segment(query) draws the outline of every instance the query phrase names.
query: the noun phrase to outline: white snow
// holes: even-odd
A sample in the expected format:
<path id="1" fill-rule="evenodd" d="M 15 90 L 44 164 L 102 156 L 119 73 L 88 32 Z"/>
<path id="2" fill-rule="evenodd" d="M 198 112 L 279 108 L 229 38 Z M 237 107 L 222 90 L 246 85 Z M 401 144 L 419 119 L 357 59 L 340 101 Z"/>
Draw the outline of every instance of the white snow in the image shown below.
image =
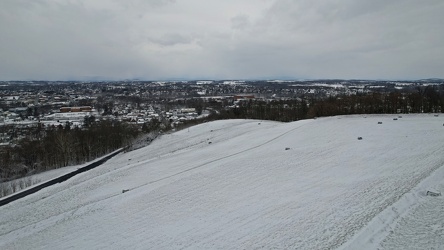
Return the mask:
<path id="1" fill-rule="evenodd" d="M 367 225 L 349 241 L 340 247 L 340 249 L 401 249 L 416 249 L 441 249 L 444 243 L 444 218 L 442 215 L 444 212 L 444 199 L 427 195 L 427 191 L 431 191 L 437 193 L 444 191 L 444 167 L 440 167 L 431 175 L 422 180 L 419 184 L 393 204 L 372 219 L 368 225 Z"/>
<path id="2" fill-rule="evenodd" d="M 408 239 L 413 232 L 423 236 L 430 227 L 435 236 L 421 245 L 426 249 L 444 244 L 442 215 L 443 205 L 442 197 L 423 196 L 428 187 L 443 192 L 444 178 L 438 178 L 443 171 L 444 117 L 436 117 L 431 114 L 416 115 L 404 115 L 401 119 L 393 120 L 393 115 L 341 116 L 286 123 L 251 120 L 230 120 L 207 123 L 161 137 L 148 146 L 135 151 L 118 155 L 101 166 L 19 200 L 0 207 L 0 249 L 124 249 L 321 249 L 366 245 L 368 249 L 413 247 Z M 422 226 L 414 227 L 425 219 L 431 219 Z M 425 216 L 437 211 L 436 219 Z M 389 214 L 389 209 L 399 209 L 399 213 Z M 382 219 L 388 223 L 374 223 L 377 218 Z"/>

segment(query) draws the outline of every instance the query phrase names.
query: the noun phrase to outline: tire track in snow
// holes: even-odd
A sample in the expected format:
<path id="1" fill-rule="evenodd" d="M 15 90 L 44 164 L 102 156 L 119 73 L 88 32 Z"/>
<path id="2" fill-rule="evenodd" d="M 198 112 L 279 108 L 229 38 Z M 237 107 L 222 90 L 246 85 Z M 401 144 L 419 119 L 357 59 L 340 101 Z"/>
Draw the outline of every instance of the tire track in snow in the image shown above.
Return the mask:
<path id="1" fill-rule="evenodd" d="M 373 216 L 365 218 L 367 221 L 358 231 L 354 231 L 351 237 L 340 245 L 336 247 L 339 250 L 344 250 L 360 248 L 361 249 L 380 249 L 382 241 L 385 241 L 389 234 L 393 234 L 398 222 L 408 216 L 410 212 L 423 203 L 426 196 L 425 192 L 430 186 L 434 186 L 440 183 L 444 174 L 444 161 L 435 162 L 433 167 L 425 171 L 418 174 L 417 178 L 410 181 L 410 185 L 406 185 L 403 191 L 393 198 L 386 201 L 384 206 L 379 208 L 377 212 Z M 441 149 L 437 149 L 429 154 L 433 155 L 441 153 Z"/>
<path id="2" fill-rule="evenodd" d="M 141 187 L 146 186 L 166 180 L 194 170 L 205 166 L 209 164 L 241 154 L 255 149 L 261 147 L 274 141 L 302 127 L 308 124 L 306 123 L 291 129 L 277 136 L 257 145 L 226 156 L 221 157 L 198 165 L 167 176 L 149 182 L 126 190 L 125 192 L 140 188 Z M 48 221 L 58 217 L 63 214 L 75 213 L 81 208 L 85 208 L 94 204 L 116 197 L 123 194 L 123 192 L 119 192 L 103 198 L 95 200 L 80 204 L 66 211 L 62 211 L 61 213 L 54 214 L 42 220 Z M 17 230 L 21 230 L 27 228 L 31 229 L 35 227 L 41 220 L 25 226 L 16 228 L 13 230 L 4 233 L 2 236 L 16 232 Z M 57 224 L 59 220 L 55 219 L 54 223 Z M 34 230 L 30 230 L 31 233 Z"/>
<path id="3" fill-rule="evenodd" d="M 269 140 L 257 145 L 240 151 L 232 154 L 208 161 L 199 165 L 186 169 L 170 175 L 149 182 L 132 188 L 126 190 L 126 191 L 130 191 L 145 186 L 160 182 L 174 177 L 203 167 L 209 164 L 235 156 L 255 149 L 261 147 L 274 141 L 300 128 L 308 124 L 306 123 L 291 129 Z"/>
<path id="4" fill-rule="evenodd" d="M 203 145 L 208 145 L 208 139 L 206 140 L 201 140 L 195 143 L 179 147 L 170 151 L 166 153 L 156 155 L 149 159 L 142 162 L 138 162 L 135 164 L 126 166 L 121 168 L 117 168 L 101 174 L 95 176 L 87 177 L 80 182 L 73 184 L 70 188 L 83 184 L 83 182 L 90 181 L 96 179 L 101 178 L 103 174 L 111 174 L 119 172 L 131 170 L 131 169 L 140 167 L 141 164 L 147 163 L 158 160 L 164 157 L 169 157 L 174 154 L 196 149 L 196 146 Z M 182 141 L 187 141 L 197 136 L 192 137 L 182 138 L 177 138 L 177 139 L 162 146 L 161 148 L 168 148 Z M 247 123 L 240 123 L 227 127 L 232 129 L 232 128 L 246 125 L 251 123 L 256 123 L 256 121 L 252 121 Z M 218 135 L 211 138 L 213 142 L 215 138 L 222 137 L 222 135 Z M 227 128 L 222 128 L 213 130 L 214 131 L 223 130 Z M 206 135 L 209 131 L 201 133 Z M 235 137 L 242 134 L 236 133 Z M 200 165 L 208 164 L 210 162 L 207 162 Z M 128 191 L 132 189 L 124 189 Z M 158 181 L 156 179 L 153 183 Z M 220 160 L 219 158 L 215 160 Z M 66 190 L 61 190 L 62 192 Z M 228 139 L 222 140 L 224 141 Z M 148 184 L 143 184 L 146 185 Z"/>

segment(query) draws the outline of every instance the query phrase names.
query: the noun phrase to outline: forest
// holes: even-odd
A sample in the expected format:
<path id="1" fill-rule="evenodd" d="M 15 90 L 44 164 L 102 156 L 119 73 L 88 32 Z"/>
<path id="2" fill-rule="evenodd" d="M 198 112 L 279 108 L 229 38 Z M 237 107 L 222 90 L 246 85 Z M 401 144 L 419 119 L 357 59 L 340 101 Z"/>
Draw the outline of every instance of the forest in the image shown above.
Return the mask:
<path id="1" fill-rule="evenodd" d="M 433 86 L 419 89 L 414 92 L 375 92 L 367 94 L 345 95 L 341 95 L 322 98 L 317 98 L 313 97 L 288 100 L 273 100 L 269 101 L 257 100 L 250 100 L 239 103 L 236 107 L 224 110 L 219 114 L 214 116 L 214 119 L 231 119 L 236 118 L 270 120 L 289 122 L 304 119 L 326 116 L 357 114 L 386 114 L 409 113 L 441 113 L 444 109 L 444 89 Z"/>
<path id="2" fill-rule="evenodd" d="M 138 136 L 140 132 L 137 128 L 126 123 L 106 120 L 100 121 L 88 122 L 86 118 L 85 123 L 83 128 L 75 127 L 71 127 L 69 123 L 64 126 L 42 128 L 44 127 L 38 127 L 16 145 L 8 147 L 4 147 L 0 154 L 0 180 L 8 180 L 18 178 L 24 176 L 70 165 L 75 165 L 90 161 L 118 149 L 128 145 Z"/>

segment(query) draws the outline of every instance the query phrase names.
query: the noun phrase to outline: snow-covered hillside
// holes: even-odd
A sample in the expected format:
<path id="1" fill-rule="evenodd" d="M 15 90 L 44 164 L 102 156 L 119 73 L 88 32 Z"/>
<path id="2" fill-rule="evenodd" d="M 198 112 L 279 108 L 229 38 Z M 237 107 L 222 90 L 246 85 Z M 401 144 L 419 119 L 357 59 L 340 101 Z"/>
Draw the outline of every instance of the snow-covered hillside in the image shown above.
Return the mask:
<path id="1" fill-rule="evenodd" d="M 0 208 L 0 249 L 254 249 L 324 249 L 363 243 L 359 234 L 370 232 L 367 227 L 379 227 L 371 220 L 391 208 L 400 198 L 418 188 L 422 180 L 442 170 L 444 165 L 444 116 L 424 115 L 406 115 L 394 121 L 394 115 L 368 116 L 342 116 L 286 123 L 249 120 L 231 120 L 210 122 L 161 137 L 145 148 L 119 155 L 99 167 Z M 370 238 L 369 248 L 374 247 L 384 240 L 383 246 L 390 248 L 402 241 L 402 235 L 391 234 L 388 238 Z M 435 202 L 443 201 L 441 197 L 435 197 Z"/>

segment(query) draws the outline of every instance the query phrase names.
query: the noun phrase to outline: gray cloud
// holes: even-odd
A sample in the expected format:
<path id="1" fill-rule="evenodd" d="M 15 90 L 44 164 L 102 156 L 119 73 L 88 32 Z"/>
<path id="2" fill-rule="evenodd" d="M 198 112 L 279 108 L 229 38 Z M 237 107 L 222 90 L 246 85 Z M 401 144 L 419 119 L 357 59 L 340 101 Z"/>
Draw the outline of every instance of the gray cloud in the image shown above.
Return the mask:
<path id="1" fill-rule="evenodd" d="M 250 23 L 249 21 L 249 17 L 246 15 L 238 15 L 232 18 L 231 19 L 231 26 L 233 29 L 242 30 L 246 29 Z"/>
<path id="2" fill-rule="evenodd" d="M 148 39 L 155 43 L 164 46 L 173 46 L 179 44 L 188 44 L 190 43 L 194 40 L 192 36 L 189 36 L 176 33 L 168 33 L 156 38 Z"/>
<path id="3" fill-rule="evenodd" d="M 78 1 L 52 0 L 3 0 L 0 9 L 0 55 L 3 59 L 0 63 L 0 79 L 62 79 L 100 76 L 112 79 L 119 79 L 136 77 L 149 79 L 185 77 L 194 78 L 248 78 L 290 76 L 305 78 L 407 78 L 443 77 L 444 34 L 440 27 L 443 22 L 444 1 L 436 0 L 421 2 L 413 0 L 376 1 L 356 0 L 328 0 L 320 2 L 308 0 L 245 0 L 209 1 L 138 0 L 120 1 L 114 0 Z"/>

